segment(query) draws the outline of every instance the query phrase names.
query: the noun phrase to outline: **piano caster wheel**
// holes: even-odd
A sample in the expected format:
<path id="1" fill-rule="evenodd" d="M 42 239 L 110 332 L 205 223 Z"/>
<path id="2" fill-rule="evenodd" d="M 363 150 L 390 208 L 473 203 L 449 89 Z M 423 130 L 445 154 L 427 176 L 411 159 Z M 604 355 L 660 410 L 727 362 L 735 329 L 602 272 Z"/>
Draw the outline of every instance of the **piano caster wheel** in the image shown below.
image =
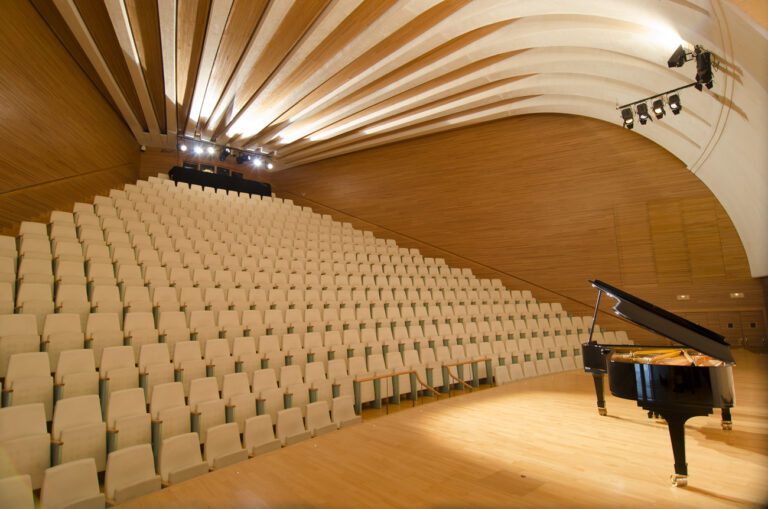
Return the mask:
<path id="1" fill-rule="evenodd" d="M 671 479 L 673 486 L 678 487 L 683 487 L 687 486 L 687 476 L 683 475 L 673 474 L 671 477 Z"/>
<path id="2" fill-rule="evenodd" d="M 723 430 L 729 431 L 727 430 L 732 430 L 732 422 L 730 421 L 723 421 L 721 422 L 722 430 Z"/>
<path id="3" fill-rule="evenodd" d="M 654 416 L 654 412 L 652 411 L 648 411 L 647 415 L 648 419 L 652 419 Z"/>
<path id="4" fill-rule="evenodd" d="M 607 416 L 607 410 L 604 408 L 598 408 L 599 415 L 602 416 Z"/>

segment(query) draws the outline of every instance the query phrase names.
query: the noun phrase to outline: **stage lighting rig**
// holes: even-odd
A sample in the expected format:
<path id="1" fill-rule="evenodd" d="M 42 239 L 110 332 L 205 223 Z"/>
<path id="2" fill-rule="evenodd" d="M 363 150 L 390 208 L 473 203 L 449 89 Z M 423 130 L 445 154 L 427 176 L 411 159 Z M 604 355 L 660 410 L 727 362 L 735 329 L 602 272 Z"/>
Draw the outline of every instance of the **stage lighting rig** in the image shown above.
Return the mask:
<path id="1" fill-rule="evenodd" d="M 666 113 L 664 106 L 665 101 L 674 115 L 678 115 L 682 111 L 682 107 L 679 92 L 687 88 L 693 87 L 700 91 L 704 88 L 712 89 L 714 85 L 713 67 L 717 69 L 717 62 L 710 51 L 699 45 L 694 46 L 693 51 L 689 51 L 681 44 L 667 61 L 669 68 L 682 67 L 687 61 L 696 60 L 697 71 L 694 82 L 629 103 L 616 107 L 620 112 L 624 127 L 630 129 L 634 127 L 634 117 L 632 113 L 633 109 L 637 114 L 640 124 L 645 125 L 650 117 L 647 102 L 651 100 L 651 109 L 656 119 L 662 119 Z"/>

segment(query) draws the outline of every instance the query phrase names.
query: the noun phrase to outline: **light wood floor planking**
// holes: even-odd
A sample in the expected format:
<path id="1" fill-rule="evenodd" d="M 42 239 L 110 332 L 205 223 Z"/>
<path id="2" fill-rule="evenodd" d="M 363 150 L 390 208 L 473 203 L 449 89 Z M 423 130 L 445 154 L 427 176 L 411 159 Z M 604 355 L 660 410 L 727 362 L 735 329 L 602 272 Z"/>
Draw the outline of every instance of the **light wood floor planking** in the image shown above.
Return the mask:
<path id="1" fill-rule="evenodd" d="M 735 374 L 737 405 L 733 411 L 734 429 L 727 433 L 719 428 L 719 413 L 689 420 L 686 433 L 689 487 L 673 488 L 668 479 L 674 468 L 667 427 L 647 418 L 634 402 L 608 396 L 608 418 L 597 415 L 590 376 L 576 372 L 545 376 L 395 412 L 385 417 L 367 420 L 364 424 L 307 441 L 206 475 L 125 504 L 120 507 L 251 508 L 320 507 L 324 508 L 437 507 L 441 508 L 546 506 L 551 507 L 666 507 L 685 508 L 763 506 L 768 500 L 768 408 L 766 402 L 768 357 L 737 350 Z"/>

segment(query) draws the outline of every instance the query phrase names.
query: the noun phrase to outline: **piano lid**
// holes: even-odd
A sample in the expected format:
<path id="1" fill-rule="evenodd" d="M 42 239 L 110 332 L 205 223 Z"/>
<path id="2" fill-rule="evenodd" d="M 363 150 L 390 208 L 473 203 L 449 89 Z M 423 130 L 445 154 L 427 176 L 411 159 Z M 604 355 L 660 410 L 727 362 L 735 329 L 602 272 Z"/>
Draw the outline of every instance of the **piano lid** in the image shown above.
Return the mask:
<path id="1" fill-rule="evenodd" d="M 613 307 L 615 314 L 629 321 L 707 355 L 730 363 L 734 362 L 729 345 L 725 341 L 723 336 L 625 292 L 599 280 L 590 280 L 592 286 L 601 290 L 617 302 Z"/>

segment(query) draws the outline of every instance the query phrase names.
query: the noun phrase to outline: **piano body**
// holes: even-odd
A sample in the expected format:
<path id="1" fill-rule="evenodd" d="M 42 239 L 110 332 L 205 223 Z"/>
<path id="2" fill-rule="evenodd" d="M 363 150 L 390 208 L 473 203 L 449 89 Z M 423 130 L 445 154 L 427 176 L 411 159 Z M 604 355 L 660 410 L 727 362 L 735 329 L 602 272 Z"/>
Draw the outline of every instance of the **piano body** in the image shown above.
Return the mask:
<path id="1" fill-rule="evenodd" d="M 584 369 L 593 376 L 600 415 L 607 415 L 604 398 L 604 378 L 607 373 L 611 394 L 624 399 L 636 400 L 638 405 L 648 412 L 648 416 L 659 415 L 667 422 L 671 439 L 675 464 L 671 482 L 676 486 L 685 486 L 687 482 L 684 427 L 690 417 L 711 415 L 713 408 L 722 408 L 722 426 L 724 430 L 732 429 L 730 410 L 734 403 L 734 390 L 732 374 L 733 359 L 729 346 L 721 335 L 684 319 L 599 280 L 589 281 L 599 291 L 589 341 L 582 345 Z M 614 300 L 613 310 L 616 315 L 683 345 L 682 347 L 609 345 L 595 343 L 591 337 L 603 293 Z"/>

